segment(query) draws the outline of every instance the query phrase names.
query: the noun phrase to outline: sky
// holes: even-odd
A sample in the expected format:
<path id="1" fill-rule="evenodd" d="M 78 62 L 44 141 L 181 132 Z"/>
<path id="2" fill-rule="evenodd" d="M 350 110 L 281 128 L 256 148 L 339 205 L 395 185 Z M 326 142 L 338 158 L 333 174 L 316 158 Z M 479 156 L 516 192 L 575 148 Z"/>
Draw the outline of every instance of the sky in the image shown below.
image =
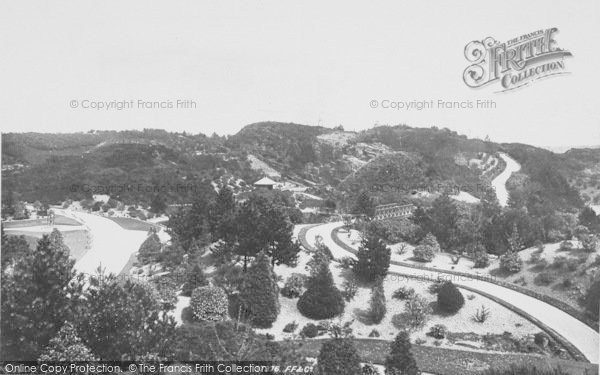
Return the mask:
<path id="1" fill-rule="evenodd" d="M 173 131 L 232 134 L 248 124 L 261 121 L 279 121 L 331 127 L 343 125 L 346 130 L 364 130 L 379 124 L 405 124 L 417 127 L 446 127 L 471 137 L 489 137 L 496 142 L 519 142 L 542 146 L 574 146 L 600 144 L 600 110 L 597 92 L 600 82 L 597 16 L 600 12 L 600 1 L 443 1 L 378 1 L 374 2 L 322 1 L 113 1 L 1 1 L 0 7 L 0 129 L 4 132 L 73 132 L 94 129 L 128 129 L 161 128 Z M 556 39 L 559 47 L 571 51 L 574 57 L 564 60 L 569 74 L 541 80 L 518 90 L 498 93 L 499 85 L 475 89 L 466 86 L 461 76 L 469 64 L 464 55 L 465 45 L 490 36 L 502 42 L 539 29 L 558 27 Z M 463 101 L 492 100 L 497 107 L 489 109 L 446 109 L 400 110 L 382 107 L 383 103 L 426 100 Z M 131 103 L 131 108 L 91 108 L 109 102 Z M 148 102 L 160 102 L 168 108 L 146 108 Z"/>

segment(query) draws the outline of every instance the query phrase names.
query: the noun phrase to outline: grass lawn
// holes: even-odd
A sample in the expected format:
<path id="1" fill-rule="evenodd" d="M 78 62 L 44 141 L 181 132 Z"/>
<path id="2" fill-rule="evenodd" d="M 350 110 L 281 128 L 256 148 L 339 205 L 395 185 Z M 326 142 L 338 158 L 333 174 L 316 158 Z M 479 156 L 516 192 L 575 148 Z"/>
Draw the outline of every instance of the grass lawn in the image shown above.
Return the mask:
<path id="1" fill-rule="evenodd" d="M 123 228 L 127 230 L 133 230 L 148 231 L 152 228 L 159 229 L 159 226 L 155 224 L 143 221 L 138 219 L 122 217 L 106 217 L 119 225 Z"/>
<path id="2" fill-rule="evenodd" d="M 585 369 L 589 369 L 589 374 L 598 374 L 598 366 L 588 363 L 567 361 L 532 355 L 487 353 L 424 346 L 412 345 L 412 352 L 418 364 L 420 370 L 439 374 L 450 375 L 477 374 L 489 368 L 507 367 L 511 364 L 534 365 L 539 368 L 546 369 L 559 366 L 564 370 L 574 374 L 584 374 Z M 355 339 L 355 345 L 363 361 L 378 364 L 383 364 L 390 349 L 390 341 L 375 339 Z M 304 356 L 317 358 L 321 345 L 325 340 L 305 340 L 299 350 Z"/>
<path id="3" fill-rule="evenodd" d="M 77 261 L 82 258 L 89 248 L 90 240 L 88 233 L 84 230 L 75 230 L 62 232 L 65 244 L 70 250 L 71 257 Z M 9 235 L 23 235 L 31 248 L 36 248 L 39 239 L 41 239 L 43 235 L 48 233 L 24 231 L 23 232 L 17 231 L 11 231 L 6 233 Z"/>
<path id="4" fill-rule="evenodd" d="M 44 217 L 44 219 L 19 220 L 13 221 L 6 221 L 2 223 L 5 228 L 19 228 L 26 227 L 47 225 L 47 221 Z M 82 224 L 77 221 L 61 215 L 55 215 L 55 225 L 69 225 L 78 226 Z"/>

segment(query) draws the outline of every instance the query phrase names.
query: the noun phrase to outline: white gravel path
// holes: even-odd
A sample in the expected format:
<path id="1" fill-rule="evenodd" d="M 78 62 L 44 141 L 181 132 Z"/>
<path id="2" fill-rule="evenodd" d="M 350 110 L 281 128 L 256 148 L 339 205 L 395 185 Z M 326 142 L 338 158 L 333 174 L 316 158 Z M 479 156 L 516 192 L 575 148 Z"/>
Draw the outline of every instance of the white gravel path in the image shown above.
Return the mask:
<path id="1" fill-rule="evenodd" d="M 529 314 L 550 327 L 569 341 L 576 347 L 593 363 L 597 364 L 599 360 L 599 348 L 600 342 L 598 333 L 582 322 L 559 309 L 537 299 L 507 288 L 489 282 L 478 280 L 460 280 L 463 278 L 455 277 L 452 281 L 458 285 L 464 285 L 479 291 L 486 292 L 511 304 Z M 310 229 L 307 233 L 307 240 L 313 243 L 317 235 L 322 236 L 324 244 L 328 246 L 335 257 L 348 256 L 352 255 L 335 243 L 331 237 L 331 231 L 335 228 L 341 226 L 341 222 L 324 224 Z M 389 271 L 423 277 L 431 277 L 431 272 L 402 266 L 392 265 Z"/>

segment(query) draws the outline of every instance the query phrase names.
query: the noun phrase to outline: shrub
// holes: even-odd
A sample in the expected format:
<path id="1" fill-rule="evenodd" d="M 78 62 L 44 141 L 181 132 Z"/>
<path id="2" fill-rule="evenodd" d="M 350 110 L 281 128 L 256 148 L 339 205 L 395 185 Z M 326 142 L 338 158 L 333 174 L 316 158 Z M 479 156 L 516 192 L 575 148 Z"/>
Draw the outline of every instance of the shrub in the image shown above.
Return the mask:
<path id="1" fill-rule="evenodd" d="M 336 338 L 326 341 L 321 347 L 317 362 L 317 372 L 322 375 L 347 374 L 360 374 L 361 370 L 360 362 L 360 358 L 352 340 L 347 338 Z"/>
<path id="2" fill-rule="evenodd" d="M 459 311 L 463 306 L 465 301 L 463 296 L 456 286 L 450 282 L 446 282 L 438 289 L 437 296 L 437 300 L 438 308 L 443 312 L 453 314 Z"/>
<path id="3" fill-rule="evenodd" d="M 419 244 L 418 246 L 414 248 L 413 253 L 415 259 L 422 262 L 430 262 L 434 259 L 435 253 L 434 249 L 430 246 L 422 244 Z"/>
<path id="4" fill-rule="evenodd" d="M 370 305 L 369 315 L 372 322 L 376 324 L 380 323 L 383 319 L 387 311 L 386 306 L 386 298 L 384 292 L 383 282 L 380 279 L 373 288 L 371 292 Z"/>
<path id="5" fill-rule="evenodd" d="M 302 337 L 312 338 L 316 337 L 318 334 L 318 329 L 316 325 L 312 323 L 307 323 L 302 329 L 300 333 Z"/>
<path id="6" fill-rule="evenodd" d="M 159 237 L 155 234 L 153 234 L 146 238 L 146 239 L 140 246 L 138 252 L 138 256 L 142 262 L 146 262 L 159 254 L 161 250 L 162 246 Z"/>
<path id="7" fill-rule="evenodd" d="M 356 260 L 353 258 L 349 256 L 347 256 L 339 259 L 339 263 L 341 268 L 344 269 L 350 269 L 354 267 L 356 263 Z"/>
<path id="8" fill-rule="evenodd" d="M 476 251 L 473 256 L 474 268 L 484 268 L 488 266 L 490 262 L 488 253 L 485 251 Z"/>
<path id="9" fill-rule="evenodd" d="M 288 298 L 295 298 L 299 297 L 302 293 L 304 289 L 305 275 L 297 273 L 294 273 L 289 276 L 284 285 L 281 291 L 282 295 Z"/>
<path id="10" fill-rule="evenodd" d="M 547 345 L 550 341 L 550 337 L 545 333 L 543 332 L 539 332 L 534 335 L 534 343 L 538 345 L 543 347 Z"/>
<path id="11" fill-rule="evenodd" d="M 355 281 L 350 279 L 351 280 L 345 280 L 343 284 L 342 297 L 348 302 L 354 299 L 355 296 L 358 290 L 358 286 Z"/>
<path id="12" fill-rule="evenodd" d="M 565 241 L 561 242 L 559 249 L 559 251 L 569 251 L 573 250 L 573 246 L 571 242 L 567 240 L 563 240 Z"/>
<path id="13" fill-rule="evenodd" d="M 503 271 L 513 273 L 520 272 L 522 265 L 522 260 L 519 255 L 519 254 L 509 250 L 504 254 L 500 258 L 500 267 Z"/>
<path id="14" fill-rule="evenodd" d="M 428 291 L 432 294 L 437 294 L 441 286 L 444 285 L 444 281 L 440 279 L 437 279 L 436 281 L 431 284 L 428 288 Z"/>
<path id="15" fill-rule="evenodd" d="M 227 296 L 221 287 L 198 287 L 192 293 L 190 303 L 193 313 L 194 318 L 201 321 L 223 321 L 228 313 L 228 301 Z"/>
<path id="16" fill-rule="evenodd" d="M 437 324 L 430 328 L 428 335 L 434 338 L 439 340 L 440 339 L 446 338 L 446 333 L 448 333 L 448 329 L 445 325 L 441 324 Z"/>
<path id="17" fill-rule="evenodd" d="M 378 330 L 374 329 L 369 333 L 368 337 L 380 337 L 380 334 Z"/>
<path id="18" fill-rule="evenodd" d="M 432 310 L 427 300 L 419 295 L 416 295 L 410 299 L 406 303 L 406 313 L 407 321 L 410 326 L 415 328 L 423 326 L 425 323 L 428 315 L 431 314 Z"/>
<path id="19" fill-rule="evenodd" d="M 540 273 L 535 277 L 534 282 L 537 285 L 548 285 L 552 283 L 556 280 L 556 274 L 553 272 L 545 271 Z"/>
<path id="20" fill-rule="evenodd" d="M 528 259 L 528 263 L 532 264 L 536 264 L 541 261 L 542 257 L 542 254 L 536 251 L 534 251 L 531 255 L 529 261 Z"/>
<path id="21" fill-rule="evenodd" d="M 402 300 L 406 300 L 411 298 L 415 295 L 415 291 L 414 288 L 404 287 L 399 287 L 393 294 L 392 298 Z"/>
<path id="22" fill-rule="evenodd" d="M 490 310 L 488 309 L 483 305 L 482 305 L 480 309 L 479 308 L 473 316 L 474 321 L 479 323 L 483 323 L 488 319 L 491 314 Z"/>
<path id="23" fill-rule="evenodd" d="M 305 316 L 315 320 L 329 319 L 342 313 L 344 309 L 344 300 L 341 293 L 334 284 L 331 273 L 327 264 L 322 264 L 319 271 L 309 280 L 307 289 L 302 295 L 298 301 L 297 306 L 299 311 Z"/>
<path id="24" fill-rule="evenodd" d="M 294 321 L 285 325 L 284 329 L 283 327 L 283 332 L 287 333 L 291 333 L 295 331 L 298 326 L 298 324 Z"/>

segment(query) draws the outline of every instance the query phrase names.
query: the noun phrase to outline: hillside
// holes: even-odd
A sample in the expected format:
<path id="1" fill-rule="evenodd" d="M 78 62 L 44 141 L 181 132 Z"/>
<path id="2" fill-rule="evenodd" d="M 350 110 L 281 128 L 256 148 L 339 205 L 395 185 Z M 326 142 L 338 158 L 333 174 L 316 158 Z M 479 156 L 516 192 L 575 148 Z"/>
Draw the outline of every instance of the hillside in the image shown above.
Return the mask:
<path id="1" fill-rule="evenodd" d="M 124 131 L 96 131 L 68 134 L 10 133 L 2 136 L 3 199 L 9 194 L 18 193 L 17 199 L 31 201 L 40 200 L 56 202 L 69 198 L 91 197 L 91 193 L 71 186 L 142 186 L 111 194 L 127 201 L 148 203 L 157 192 L 150 187 L 168 185 L 166 198 L 169 203 L 188 201 L 198 185 L 231 183 L 237 189 L 267 174 L 313 187 L 313 193 L 332 196 L 339 200 L 350 199 L 362 190 L 371 190 L 382 202 L 407 200 L 416 191 L 439 192 L 446 189 L 455 194 L 459 189 L 477 197 L 490 186 L 490 182 L 504 167 L 504 161 L 497 156 L 500 151 L 508 153 L 522 165 L 523 169 L 508 181 L 514 204 L 540 211 L 548 204 L 557 209 L 570 211 L 580 208 L 584 201 L 600 200 L 600 150 L 577 149 L 561 154 L 522 144 L 501 144 L 466 137 L 448 129 L 381 126 L 360 132 L 288 123 L 264 122 L 249 125 L 230 137 L 208 136 L 201 134 L 171 133 L 162 130 Z M 188 186 L 178 190 L 172 186 Z"/>

